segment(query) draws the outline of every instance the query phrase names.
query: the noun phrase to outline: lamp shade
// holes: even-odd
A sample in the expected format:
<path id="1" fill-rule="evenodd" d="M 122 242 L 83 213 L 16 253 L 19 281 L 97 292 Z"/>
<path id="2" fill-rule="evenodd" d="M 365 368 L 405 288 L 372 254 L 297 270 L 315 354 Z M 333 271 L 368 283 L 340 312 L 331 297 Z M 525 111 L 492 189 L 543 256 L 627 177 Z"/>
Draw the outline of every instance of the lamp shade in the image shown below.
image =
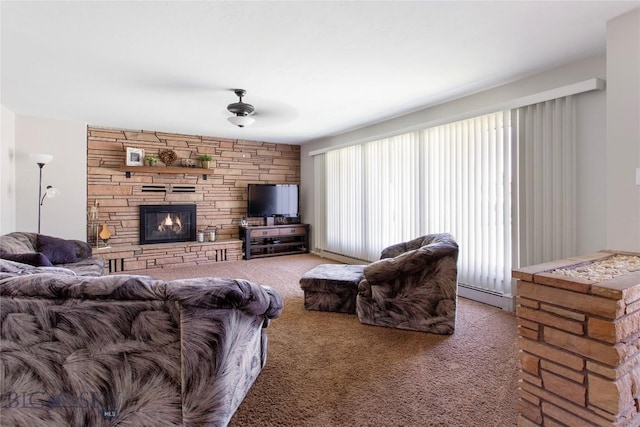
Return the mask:
<path id="1" fill-rule="evenodd" d="M 39 164 L 45 164 L 53 160 L 53 156 L 48 154 L 31 154 L 30 157 L 33 161 Z"/>
<path id="2" fill-rule="evenodd" d="M 45 191 L 45 196 L 48 198 L 54 198 L 61 194 L 60 190 L 51 186 L 47 186 L 46 193 Z"/>
<path id="3" fill-rule="evenodd" d="M 233 115 L 235 116 L 230 116 L 228 119 L 231 123 L 239 127 L 243 127 L 251 125 L 256 120 L 251 117 L 247 116 L 241 116 Z"/>

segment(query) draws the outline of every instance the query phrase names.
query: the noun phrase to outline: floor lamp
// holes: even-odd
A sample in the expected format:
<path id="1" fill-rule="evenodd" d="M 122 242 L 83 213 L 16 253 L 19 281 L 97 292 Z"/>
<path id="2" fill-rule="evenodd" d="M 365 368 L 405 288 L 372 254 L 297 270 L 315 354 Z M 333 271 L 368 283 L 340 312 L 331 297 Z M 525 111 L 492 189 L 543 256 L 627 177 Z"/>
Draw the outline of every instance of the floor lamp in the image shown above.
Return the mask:
<path id="1" fill-rule="evenodd" d="M 53 156 L 46 154 L 32 154 L 31 159 L 36 162 L 39 167 L 39 180 L 38 203 L 38 234 L 41 230 L 41 215 L 42 205 L 46 197 L 52 198 L 57 196 L 60 192 L 56 189 L 51 186 L 47 186 L 44 196 L 42 193 L 42 170 L 45 164 L 53 160 Z"/>

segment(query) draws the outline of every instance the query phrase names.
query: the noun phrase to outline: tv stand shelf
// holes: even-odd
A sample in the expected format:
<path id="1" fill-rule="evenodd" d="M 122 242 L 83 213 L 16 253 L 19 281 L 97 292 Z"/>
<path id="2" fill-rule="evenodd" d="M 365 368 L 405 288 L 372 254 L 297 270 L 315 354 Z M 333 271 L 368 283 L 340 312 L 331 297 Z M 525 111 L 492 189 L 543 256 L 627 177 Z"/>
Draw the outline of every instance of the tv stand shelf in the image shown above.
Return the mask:
<path id="1" fill-rule="evenodd" d="M 292 224 L 290 225 L 256 226 L 240 226 L 240 236 L 243 246 L 244 259 L 247 260 L 253 258 L 305 253 L 309 252 L 309 224 Z"/>

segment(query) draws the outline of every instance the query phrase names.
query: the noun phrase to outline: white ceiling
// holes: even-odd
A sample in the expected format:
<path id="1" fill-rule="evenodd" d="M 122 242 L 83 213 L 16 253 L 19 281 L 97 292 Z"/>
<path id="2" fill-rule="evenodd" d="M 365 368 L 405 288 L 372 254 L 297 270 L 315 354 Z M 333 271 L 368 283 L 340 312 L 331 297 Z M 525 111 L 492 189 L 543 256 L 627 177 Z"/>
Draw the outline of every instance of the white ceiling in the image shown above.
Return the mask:
<path id="1" fill-rule="evenodd" d="M 1 1 L 1 51 L 0 102 L 17 114 L 77 120 L 93 125 L 289 143 L 300 143 L 354 129 L 604 52 L 606 41 L 606 21 L 639 6 L 640 1 L 479 1 L 363 2 L 359 1 L 167 2 L 17 2 Z M 232 88 L 246 88 L 245 102 L 255 105 L 255 125 L 241 129 L 228 123 L 226 105 L 237 101 Z"/>

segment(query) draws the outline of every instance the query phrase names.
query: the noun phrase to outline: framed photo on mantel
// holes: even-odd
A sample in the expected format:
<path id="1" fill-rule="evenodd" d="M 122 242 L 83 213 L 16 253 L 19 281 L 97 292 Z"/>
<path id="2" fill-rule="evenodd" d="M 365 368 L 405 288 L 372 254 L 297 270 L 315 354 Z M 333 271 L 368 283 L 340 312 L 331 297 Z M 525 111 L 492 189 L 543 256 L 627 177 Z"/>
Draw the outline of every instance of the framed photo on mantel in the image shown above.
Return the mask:
<path id="1" fill-rule="evenodd" d="M 127 147 L 126 150 L 126 166 L 143 166 L 144 162 L 144 150 L 142 149 Z"/>

